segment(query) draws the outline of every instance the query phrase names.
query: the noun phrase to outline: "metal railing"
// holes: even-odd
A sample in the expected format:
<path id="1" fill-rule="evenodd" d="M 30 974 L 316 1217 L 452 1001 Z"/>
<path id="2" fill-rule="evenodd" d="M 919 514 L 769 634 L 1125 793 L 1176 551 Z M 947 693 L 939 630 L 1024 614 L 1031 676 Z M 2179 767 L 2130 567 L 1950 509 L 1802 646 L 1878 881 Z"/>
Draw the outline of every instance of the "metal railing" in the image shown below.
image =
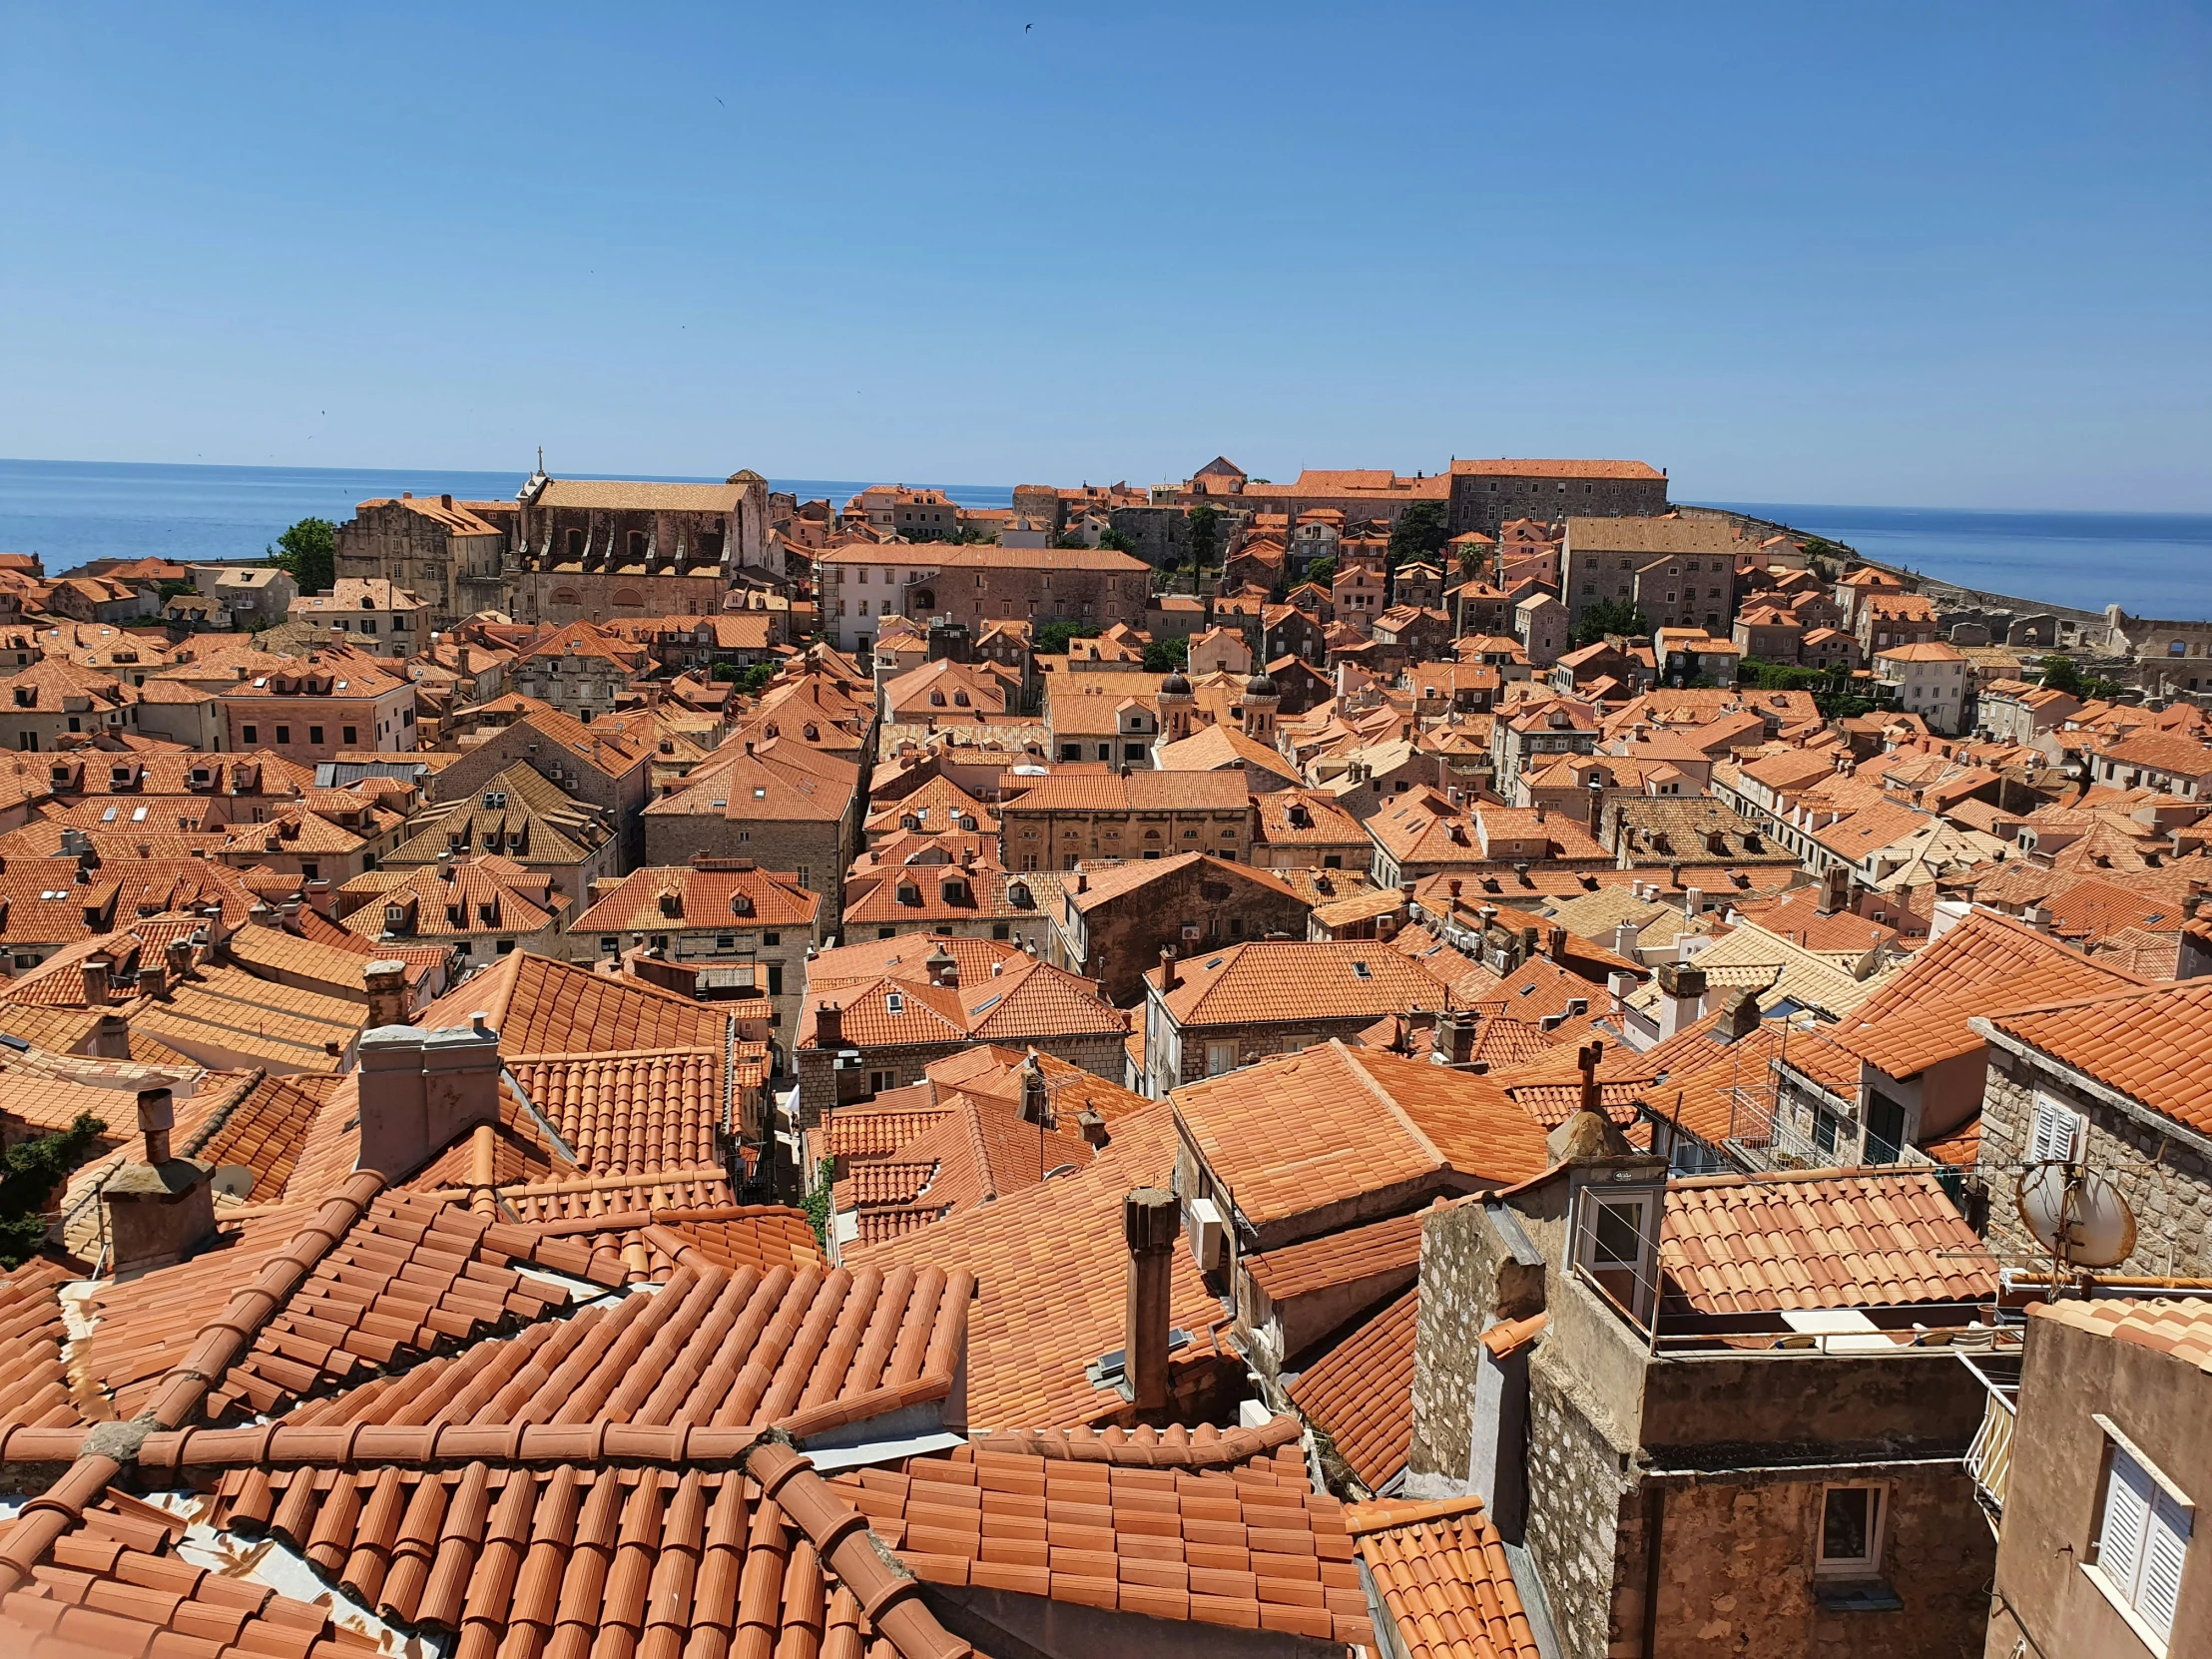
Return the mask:
<path id="1" fill-rule="evenodd" d="M 1964 1457 L 1964 1467 L 1974 1484 L 1977 1499 L 1994 1534 L 1998 1530 L 2007 1489 L 2016 1418 L 2016 1405 L 2008 1393 L 1992 1387 L 1987 1393 L 1983 1419 Z"/>

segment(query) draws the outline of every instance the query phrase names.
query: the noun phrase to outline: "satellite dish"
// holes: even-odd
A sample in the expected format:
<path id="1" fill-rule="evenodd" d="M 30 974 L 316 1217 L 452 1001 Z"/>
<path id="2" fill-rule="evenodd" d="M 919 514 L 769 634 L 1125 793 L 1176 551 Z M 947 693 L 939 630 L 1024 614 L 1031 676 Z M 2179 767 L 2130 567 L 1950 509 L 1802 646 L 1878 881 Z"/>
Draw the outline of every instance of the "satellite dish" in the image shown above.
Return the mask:
<path id="1" fill-rule="evenodd" d="M 255 1172 L 248 1166 L 236 1164 L 218 1167 L 211 1179 L 212 1192 L 217 1196 L 236 1202 L 245 1202 L 256 1181 Z"/>
<path id="2" fill-rule="evenodd" d="M 2134 1249 L 2138 1231 L 2131 1207 L 2106 1177 L 2058 1161 L 2033 1164 L 2019 1179 L 2016 1201 L 2017 1213 L 2040 1245 L 2069 1267 L 2111 1268 L 2126 1259 Z"/>

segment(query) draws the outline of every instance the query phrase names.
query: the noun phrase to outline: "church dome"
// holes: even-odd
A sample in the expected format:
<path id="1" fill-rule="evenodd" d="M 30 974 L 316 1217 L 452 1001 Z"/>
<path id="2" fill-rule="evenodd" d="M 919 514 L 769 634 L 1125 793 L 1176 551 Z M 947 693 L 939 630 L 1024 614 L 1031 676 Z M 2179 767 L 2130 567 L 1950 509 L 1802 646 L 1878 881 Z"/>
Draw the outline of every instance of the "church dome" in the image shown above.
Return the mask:
<path id="1" fill-rule="evenodd" d="M 1193 689 L 1189 680 L 1181 670 L 1172 670 L 1162 682 L 1159 689 L 1161 695 L 1181 697 L 1191 696 Z"/>
<path id="2" fill-rule="evenodd" d="M 1255 673 L 1245 684 L 1245 696 L 1252 698 L 1278 698 L 1280 694 L 1278 686 L 1265 672 Z"/>

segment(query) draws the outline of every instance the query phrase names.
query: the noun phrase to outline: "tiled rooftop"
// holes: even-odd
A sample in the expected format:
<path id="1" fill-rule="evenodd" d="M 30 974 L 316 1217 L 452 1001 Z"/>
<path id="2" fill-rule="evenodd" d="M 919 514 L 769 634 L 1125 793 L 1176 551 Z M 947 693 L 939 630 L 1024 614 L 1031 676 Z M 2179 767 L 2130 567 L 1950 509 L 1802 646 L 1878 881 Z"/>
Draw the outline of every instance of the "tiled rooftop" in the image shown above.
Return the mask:
<path id="1" fill-rule="evenodd" d="M 1540 1653 L 1512 1575 L 1501 1537 L 1480 1499 L 1471 1496 L 1432 1502 L 1390 1501 L 1348 1506 L 1343 1518 L 1356 1548 L 1394 1624 L 1401 1651 L 1411 1659 L 1537 1659 Z"/>
<path id="2" fill-rule="evenodd" d="M 716 1134 L 724 1124 L 721 1047 L 709 1048 L 653 1048 L 625 1052 L 536 1056 L 517 1052 L 506 1061 L 515 1080 L 575 1154 L 578 1168 L 590 1173 L 643 1175 L 665 1168 L 711 1165 L 717 1161 Z"/>
<path id="3" fill-rule="evenodd" d="M 1419 1266 L 1424 1210 L 1419 1210 L 1267 1252 L 1240 1257 L 1240 1266 L 1260 1290 L 1279 1303 L 1294 1297 Z"/>
<path id="4" fill-rule="evenodd" d="M 1675 1293 L 1701 1314 L 1775 1313 L 1787 1309 L 1850 1309 L 1992 1299 L 1997 1288 L 1989 1258 L 1933 1173 L 1857 1174 L 1819 1173 L 1785 1177 L 1716 1176 L 1678 1180 L 1668 1188 L 1661 1240 L 1661 1266 Z"/>
<path id="5" fill-rule="evenodd" d="M 2201 1134 L 2212 1133 L 2212 980 L 2196 979 L 1985 1016 L 1990 1029 L 2076 1070 Z"/>
<path id="6" fill-rule="evenodd" d="M 1416 1287 L 1395 1299 L 1321 1360 L 1309 1367 L 1290 1386 L 1290 1396 L 1305 1416 L 1330 1436 L 1337 1451 L 1369 1490 L 1380 1491 L 1405 1470 L 1410 1445 L 1413 1412 L 1412 1389 L 1419 1293 Z"/>
<path id="7" fill-rule="evenodd" d="M 2101 1299 L 2089 1301 L 2069 1300 L 2032 1306 L 2032 1317 L 2046 1319 L 2119 1342 L 2160 1351 L 2212 1375 L 2212 1299 L 2194 1297 L 2185 1299 Z"/>

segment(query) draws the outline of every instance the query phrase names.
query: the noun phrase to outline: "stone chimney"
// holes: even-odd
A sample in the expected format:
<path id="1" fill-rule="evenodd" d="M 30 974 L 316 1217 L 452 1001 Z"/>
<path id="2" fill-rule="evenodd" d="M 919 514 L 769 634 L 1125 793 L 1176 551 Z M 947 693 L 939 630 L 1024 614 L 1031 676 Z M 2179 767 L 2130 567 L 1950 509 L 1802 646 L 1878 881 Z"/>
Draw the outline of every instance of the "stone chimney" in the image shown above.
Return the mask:
<path id="1" fill-rule="evenodd" d="M 1164 945 L 1161 950 L 1161 988 L 1164 993 L 1172 992 L 1178 988 L 1180 981 L 1177 971 L 1176 954 L 1173 945 Z"/>
<path id="2" fill-rule="evenodd" d="M 1631 962 L 1640 960 L 1638 939 L 1639 929 L 1631 919 L 1625 918 L 1616 923 L 1612 948 L 1614 953 Z"/>
<path id="3" fill-rule="evenodd" d="M 407 1020 L 405 973 L 405 963 L 395 960 L 384 959 L 368 961 L 363 971 L 368 1010 L 366 1025 L 371 1029 L 389 1026 L 404 1026 Z"/>
<path id="4" fill-rule="evenodd" d="M 1102 1150 L 1109 1144 L 1110 1138 L 1106 1122 L 1102 1114 L 1092 1108 L 1086 1108 L 1078 1114 L 1078 1126 L 1085 1142 L 1095 1151 Z"/>
<path id="5" fill-rule="evenodd" d="M 833 1050 L 842 1046 L 841 1027 L 841 1010 L 835 1003 L 824 1002 L 816 1007 L 816 1047 L 820 1050 Z"/>
<path id="6" fill-rule="evenodd" d="M 1851 873 L 1848 866 L 1838 865 L 1824 872 L 1820 883 L 1819 914 L 1828 915 L 1850 908 Z"/>
<path id="7" fill-rule="evenodd" d="M 1716 1041 L 1723 1045 L 1730 1044 L 1750 1035 L 1759 1028 L 1761 1014 L 1755 994 L 1747 988 L 1740 988 L 1729 993 L 1721 1005 L 1720 1015 L 1713 1034 Z"/>
<path id="8" fill-rule="evenodd" d="M 166 962 L 168 983 L 172 990 L 191 976 L 193 946 L 189 940 L 179 939 L 170 942 L 165 948 L 164 954 Z"/>
<path id="9" fill-rule="evenodd" d="M 1156 1420 L 1165 1415 L 1169 1402 L 1170 1298 L 1172 1253 L 1180 1230 L 1177 1203 L 1173 1193 L 1155 1188 L 1137 1188 L 1124 1197 L 1124 1236 L 1129 1255 L 1125 1315 L 1124 1380 L 1140 1421 Z"/>
<path id="10" fill-rule="evenodd" d="M 959 972 L 957 960 L 945 945 L 940 941 L 923 961 L 931 985 L 946 988 L 957 988 L 959 983 Z"/>
<path id="11" fill-rule="evenodd" d="M 1447 1008 L 1438 1015 L 1434 1037 L 1434 1054 L 1441 1063 L 1457 1066 L 1471 1064 L 1477 1033 L 1478 1016 L 1472 1008 Z"/>
<path id="12" fill-rule="evenodd" d="M 1679 963 L 1662 963 L 1656 971 L 1661 994 L 1659 1013 L 1659 1035 L 1662 1041 L 1693 1023 L 1702 1015 L 1708 977 L 1702 969 Z"/>
<path id="13" fill-rule="evenodd" d="M 112 963 L 107 957 L 95 956 L 85 960 L 80 966 L 86 1005 L 92 1008 L 103 1008 L 110 1005 Z"/>
<path id="14" fill-rule="evenodd" d="M 165 961 L 150 951 L 142 951 L 136 989 L 141 996 L 167 1001 L 169 992 Z"/>
<path id="15" fill-rule="evenodd" d="M 1562 966 L 1566 965 L 1568 931 L 1563 925 L 1554 924 L 1549 927 L 1546 942 L 1546 954 L 1554 963 Z"/>
<path id="16" fill-rule="evenodd" d="M 358 1043 L 358 1069 L 360 1150 L 355 1168 L 378 1171 L 396 1183 L 478 1125 L 497 1125 L 501 1066 L 497 1034 L 479 1011 L 469 1025 L 427 1031 L 414 1026 L 388 1025 L 366 1030 Z"/>
<path id="17" fill-rule="evenodd" d="M 100 1190 L 107 1213 L 110 1271 L 117 1277 L 179 1262 L 215 1233 L 211 1166 L 199 1160 L 172 1156 L 174 1109 L 171 1090 L 161 1088 L 139 1091 L 138 1122 L 142 1137 L 141 1160 L 124 1165 Z"/>

